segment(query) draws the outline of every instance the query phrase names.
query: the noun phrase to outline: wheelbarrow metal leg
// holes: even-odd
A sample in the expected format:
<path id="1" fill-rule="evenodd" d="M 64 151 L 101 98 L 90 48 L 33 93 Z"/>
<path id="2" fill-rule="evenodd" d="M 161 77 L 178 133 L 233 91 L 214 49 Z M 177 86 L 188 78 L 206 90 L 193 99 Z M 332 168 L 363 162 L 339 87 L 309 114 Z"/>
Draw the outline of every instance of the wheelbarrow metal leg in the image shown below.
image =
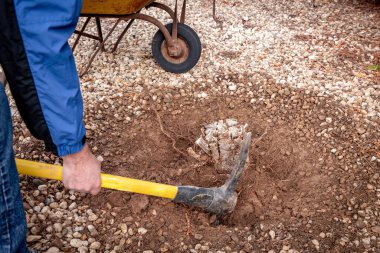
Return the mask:
<path id="1" fill-rule="evenodd" d="M 180 21 L 180 23 L 184 24 L 185 23 L 186 7 L 186 0 L 183 1 L 181 16 Z"/>
<path id="2" fill-rule="evenodd" d="M 112 53 L 115 52 L 119 44 L 124 36 L 131 26 L 135 20 L 136 19 L 130 19 L 126 27 L 120 35 L 117 41 L 114 46 L 110 52 Z M 126 19 L 125 21 L 127 21 Z"/>
<path id="3" fill-rule="evenodd" d="M 216 0 L 213 0 L 213 19 L 218 22 L 218 19 L 216 17 Z"/>
<path id="4" fill-rule="evenodd" d="M 90 59 L 87 65 L 85 70 L 80 75 L 81 77 L 87 73 L 93 62 L 96 56 L 104 45 L 105 43 L 113 32 L 122 19 L 120 17 L 115 23 L 114 25 L 106 36 L 103 42 L 99 43 L 99 45 L 97 49 L 93 54 Z"/>
<path id="5" fill-rule="evenodd" d="M 163 34 L 168 45 L 170 46 L 174 46 L 174 41 L 172 37 L 167 29 L 160 21 L 153 17 L 149 16 L 145 14 L 137 13 L 129 15 L 125 18 L 121 18 L 122 20 L 137 19 L 143 20 L 151 23 L 158 27 Z"/>
<path id="6" fill-rule="evenodd" d="M 95 17 L 96 25 L 98 34 L 99 40 L 102 45 L 103 42 L 103 37 L 101 25 L 100 19 L 99 17 Z M 105 52 L 104 44 L 101 49 L 103 53 L 104 52 Z"/>
<path id="7" fill-rule="evenodd" d="M 165 38 L 166 42 L 168 46 L 169 52 L 171 56 L 178 56 L 182 54 L 182 50 L 180 46 L 177 43 L 177 33 L 174 29 L 174 24 L 178 23 L 178 20 L 176 19 L 176 15 L 175 16 L 173 24 L 173 31 L 171 36 L 168 30 L 160 21 L 153 17 L 149 16 L 145 14 L 137 13 L 134 14 L 128 15 L 128 17 L 122 18 L 121 19 L 125 20 L 134 19 L 138 19 L 146 21 L 151 23 L 158 27 L 159 29 L 163 34 Z M 176 14 L 176 10 L 175 9 L 175 14 Z"/>
<path id="8" fill-rule="evenodd" d="M 169 7 L 168 6 L 161 3 L 155 2 L 152 3 L 146 7 L 147 9 L 151 7 L 155 7 L 163 10 L 168 13 L 173 20 L 174 20 L 174 11 Z"/>
<path id="9" fill-rule="evenodd" d="M 72 47 L 72 48 L 73 53 L 75 49 L 78 44 L 80 39 L 83 34 L 84 36 L 84 31 L 86 28 L 88 24 L 91 19 L 91 17 L 87 17 L 84 24 L 80 30 L 81 31 L 75 31 L 74 33 L 78 34 L 78 35 Z"/>
<path id="10" fill-rule="evenodd" d="M 177 39 L 178 28 L 177 23 L 178 25 L 177 12 L 178 0 L 176 0 L 175 3 L 174 17 L 173 21 L 172 36 L 173 40 L 176 41 Z"/>
<path id="11" fill-rule="evenodd" d="M 178 43 L 178 14 L 177 16 L 178 10 L 178 0 L 176 0 L 175 5 L 174 16 L 172 29 L 172 33 L 171 37 L 174 43 L 171 46 L 168 42 L 168 51 L 170 56 L 175 56 L 173 57 L 180 56 L 182 53 L 182 49 Z"/>

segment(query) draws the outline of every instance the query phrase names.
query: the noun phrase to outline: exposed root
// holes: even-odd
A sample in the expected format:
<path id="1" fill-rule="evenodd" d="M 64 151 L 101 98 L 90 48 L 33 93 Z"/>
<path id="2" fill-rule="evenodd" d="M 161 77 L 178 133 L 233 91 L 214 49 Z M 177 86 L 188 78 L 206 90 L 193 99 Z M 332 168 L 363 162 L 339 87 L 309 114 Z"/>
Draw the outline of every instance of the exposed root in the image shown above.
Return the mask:
<path id="1" fill-rule="evenodd" d="M 267 127 L 264 132 L 261 136 L 257 138 L 252 142 L 251 147 L 253 147 L 263 139 L 263 138 L 267 133 Z M 252 184 L 250 185 L 248 185 L 248 186 L 241 189 L 238 193 L 238 197 L 241 196 L 239 195 L 245 191 L 247 191 L 255 185 Z"/>
<path id="2" fill-rule="evenodd" d="M 187 212 L 185 215 L 186 219 L 187 229 L 187 235 L 189 236 L 193 234 L 190 221 L 190 220 Z"/>
<path id="3" fill-rule="evenodd" d="M 190 146 L 187 150 L 187 151 L 189 155 L 190 156 L 197 160 L 197 161 L 201 161 L 201 156 L 194 151 Z"/>
<path id="4" fill-rule="evenodd" d="M 237 193 L 238 198 L 243 192 L 247 191 L 255 185 L 253 184 L 249 185 L 248 186 L 243 188 L 239 191 Z"/>
<path id="5" fill-rule="evenodd" d="M 182 156 L 187 157 L 187 155 L 176 147 L 176 140 L 170 135 L 166 132 L 164 128 L 160 117 L 156 109 L 154 109 L 154 111 L 156 114 L 157 119 L 160 127 L 161 132 L 172 141 L 172 148 L 177 152 L 182 155 Z"/>
<path id="6" fill-rule="evenodd" d="M 263 138 L 267 133 L 267 128 L 266 128 L 263 134 L 259 137 L 255 139 L 251 145 L 251 147 L 253 147 L 263 139 Z"/>

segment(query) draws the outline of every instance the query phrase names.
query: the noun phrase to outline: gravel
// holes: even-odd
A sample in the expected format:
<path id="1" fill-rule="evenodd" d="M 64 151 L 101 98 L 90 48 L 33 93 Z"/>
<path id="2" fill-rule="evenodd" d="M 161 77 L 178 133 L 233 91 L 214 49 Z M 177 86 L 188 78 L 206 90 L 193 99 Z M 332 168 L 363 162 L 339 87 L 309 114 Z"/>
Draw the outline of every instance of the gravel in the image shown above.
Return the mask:
<path id="1" fill-rule="evenodd" d="M 233 11 L 229 13 L 230 7 L 224 3 L 217 11 L 223 22 L 221 27 L 210 18 L 210 11 L 198 11 L 205 7 L 203 1 L 190 1 L 189 5 L 188 22 L 198 33 L 203 45 L 202 57 L 197 67 L 188 73 L 178 77 L 159 69 L 152 58 L 149 47 L 155 28 L 140 21 L 132 28 L 130 34 L 139 34 L 138 38 L 129 37 L 122 42 L 116 54 L 101 54 L 95 61 L 89 76 L 95 80 L 95 90 L 100 91 L 118 90 L 126 82 L 129 90 L 140 92 L 144 89 L 141 84 L 144 79 L 144 87 L 151 89 L 157 86 L 169 86 L 186 89 L 187 83 L 203 82 L 207 86 L 220 73 L 264 72 L 272 77 L 277 84 L 312 90 L 322 96 L 333 95 L 341 104 L 355 106 L 370 118 L 378 117 L 380 108 L 376 101 L 379 97 L 379 84 L 376 80 L 376 73 L 367 68 L 376 63 L 380 46 L 377 42 L 379 38 L 379 28 L 372 25 L 378 23 L 378 13 L 365 9 L 357 9 L 356 5 L 342 3 L 317 1 L 313 8 L 308 1 L 296 1 L 289 3 L 279 3 L 275 1 L 241 1 L 233 7 Z M 92 40 L 84 40 L 76 53 L 76 58 L 80 67 L 88 57 L 89 51 L 80 49 L 95 46 Z M 236 93 L 241 84 L 223 79 L 223 85 L 227 85 L 229 92 Z M 191 95 L 198 95 L 202 98 L 207 97 L 207 91 L 196 91 Z M 131 106 L 132 113 L 138 115 L 142 111 L 136 106 Z M 148 11 L 148 13 L 166 21 L 154 11 Z M 127 70 L 139 66 L 139 71 Z M 84 82 L 84 86 L 92 85 L 92 82 Z M 157 101 L 157 95 L 152 94 L 153 99 Z M 211 90 L 220 88 L 210 86 Z M 85 94 L 89 96 L 96 94 Z"/>
<path id="2" fill-rule="evenodd" d="M 368 3 L 347 1 L 268 1 L 218 1 L 217 13 L 221 23 L 212 21 L 210 1 L 193 0 L 188 3 L 187 23 L 199 33 L 203 47 L 202 56 L 197 66 L 186 74 L 177 75 L 165 72 L 156 65 L 150 51 L 150 44 L 156 28 L 143 22 L 136 22 L 115 53 L 101 53 L 94 62 L 89 74 L 81 78 L 86 113 L 85 117 L 88 139 L 99 137 L 98 133 L 105 133 L 109 126 L 100 123 L 109 113 L 118 122 L 128 125 L 140 120 L 153 108 L 180 115 L 184 108 L 173 108 L 173 102 L 181 99 L 196 104 L 221 96 L 232 110 L 241 102 L 267 119 L 269 125 L 294 120 L 298 125 L 291 129 L 301 143 L 314 139 L 314 145 L 320 152 L 317 167 L 335 183 L 324 191 L 335 196 L 335 203 L 311 210 L 321 212 L 332 212 L 327 226 L 313 226 L 319 223 L 302 210 L 292 210 L 295 220 L 286 225 L 278 221 L 268 224 L 266 215 L 258 216 L 254 226 L 246 227 L 227 227 L 228 240 L 213 244 L 205 231 L 196 231 L 193 236 L 194 241 L 168 241 L 167 229 L 154 236 L 160 245 L 144 245 L 142 252 L 180 252 L 264 252 L 272 253 L 323 252 L 351 252 L 355 249 L 367 252 L 378 252 L 380 241 L 379 213 L 380 185 L 379 173 L 380 159 L 379 127 L 380 107 L 380 71 L 368 70 L 370 65 L 380 64 L 380 42 L 379 12 Z M 134 195 L 128 201 L 132 206 L 130 215 L 120 217 L 121 208 L 107 204 L 91 205 L 84 201 L 83 195 L 62 189 L 62 183 L 22 177 L 21 183 L 28 226 L 27 241 L 33 248 L 47 252 L 122 252 L 127 248 L 141 247 L 144 238 L 150 238 L 154 225 L 146 225 L 157 216 L 157 211 L 146 213 L 151 202 L 150 198 Z M 21 122 L 12 100 L 16 141 L 15 150 L 18 157 L 58 163 L 59 159 L 50 154 L 41 152 L 40 144 L 34 141 Z M 75 52 L 78 68 L 82 69 L 95 46 L 95 41 L 83 39 Z M 102 150 L 99 160 L 105 161 L 116 154 Z M 149 9 L 147 13 L 157 16 L 166 23 L 169 18 Z M 165 228 L 176 222 L 163 219 L 161 226 Z M 110 27 L 111 21 L 102 21 L 105 29 Z M 309 231 L 300 238 L 300 230 Z M 93 33 L 97 29 L 93 24 L 90 29 Z M 280 201 L 274 195 L 271 202 Z M 311 107 L 319 110 L 312 114 Z M 336 167 L 328 165 L 334 160 Z M 123 30 L 119 27 L 115 34 Z M 169 204 L 167 208 L 175 208 Z"/>

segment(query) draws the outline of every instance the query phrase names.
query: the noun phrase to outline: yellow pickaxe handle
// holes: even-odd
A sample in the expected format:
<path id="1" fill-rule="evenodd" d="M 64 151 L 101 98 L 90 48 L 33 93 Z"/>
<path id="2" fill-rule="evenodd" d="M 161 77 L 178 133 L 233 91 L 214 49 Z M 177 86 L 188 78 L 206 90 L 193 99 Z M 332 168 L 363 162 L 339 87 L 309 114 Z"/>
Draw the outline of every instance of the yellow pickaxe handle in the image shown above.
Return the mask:
<path id="1" fill-rule="evenodd" d="M 105 188 L 130 192 L 148 195 L 165 198 L 173 199 L 177 196 L 178 187 L 170 185 L 151 182 L 118 176 L 107 174 L 101 174 L 101 184 L 102 188 Z M 56 180 L 62 180 L 62 166 L 20 159 L 16 159 L 17 170 L 20 174 L 49 179 Z"/>

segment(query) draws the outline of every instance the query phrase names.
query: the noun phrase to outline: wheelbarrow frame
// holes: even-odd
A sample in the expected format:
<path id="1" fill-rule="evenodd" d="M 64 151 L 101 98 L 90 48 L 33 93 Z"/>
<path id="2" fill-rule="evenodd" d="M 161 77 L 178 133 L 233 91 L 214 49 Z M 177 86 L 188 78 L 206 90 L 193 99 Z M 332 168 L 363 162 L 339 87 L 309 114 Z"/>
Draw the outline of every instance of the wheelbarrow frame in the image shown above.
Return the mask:
<path id="1" fill-rule="evenodd" d="M 134 13 L 126 14 L 81 14 L 81 17 L 87 17 L 81 29 L 73 31 L 78 35 L 72 47 L 72 51 L 75 51 L 80 39 L 82 36 L 99 41 L 99 44 L 97 49 L 92 55 L 84 71 L 80 75 L 82 76 L 88 72 L 95 58 L 100 51 L 106 52 L 104 45 L 121 21 L 129 22 L 128 23 L 118 38 L 112 49 L 108 52 L 115 52 L 120 42 L 135 20 L 138 19 L 146 21 L 155 25 L 162 32 L 168 46 L 168 51 L 171 56 L 176 56 L 181 52 L 176 42 L 177 41 L 178 23 L 177 12 L 178 0 L 175 1 L 175 6 L 174 11 L 166 5 L 152 0 L 151 2 L 140 10 Z M 173 21 L 173 27 L 171 33 L 168 30 L 164 24 L 154 17 L 140 13 L 143 8 L 148 9 L 152 7 L 159 8 L 169 14 Z M 100 18 L 116 18 L 117 20 L 105 37 L 103 35 Z M 97 35 L 86 33 L 85 30 L 93 17 L 95 19 L 97 30 Z M 185 23 L 186 7 L 186 0 L 183 0 L 182 8 L 179 23 L 183 24 Z"/>

